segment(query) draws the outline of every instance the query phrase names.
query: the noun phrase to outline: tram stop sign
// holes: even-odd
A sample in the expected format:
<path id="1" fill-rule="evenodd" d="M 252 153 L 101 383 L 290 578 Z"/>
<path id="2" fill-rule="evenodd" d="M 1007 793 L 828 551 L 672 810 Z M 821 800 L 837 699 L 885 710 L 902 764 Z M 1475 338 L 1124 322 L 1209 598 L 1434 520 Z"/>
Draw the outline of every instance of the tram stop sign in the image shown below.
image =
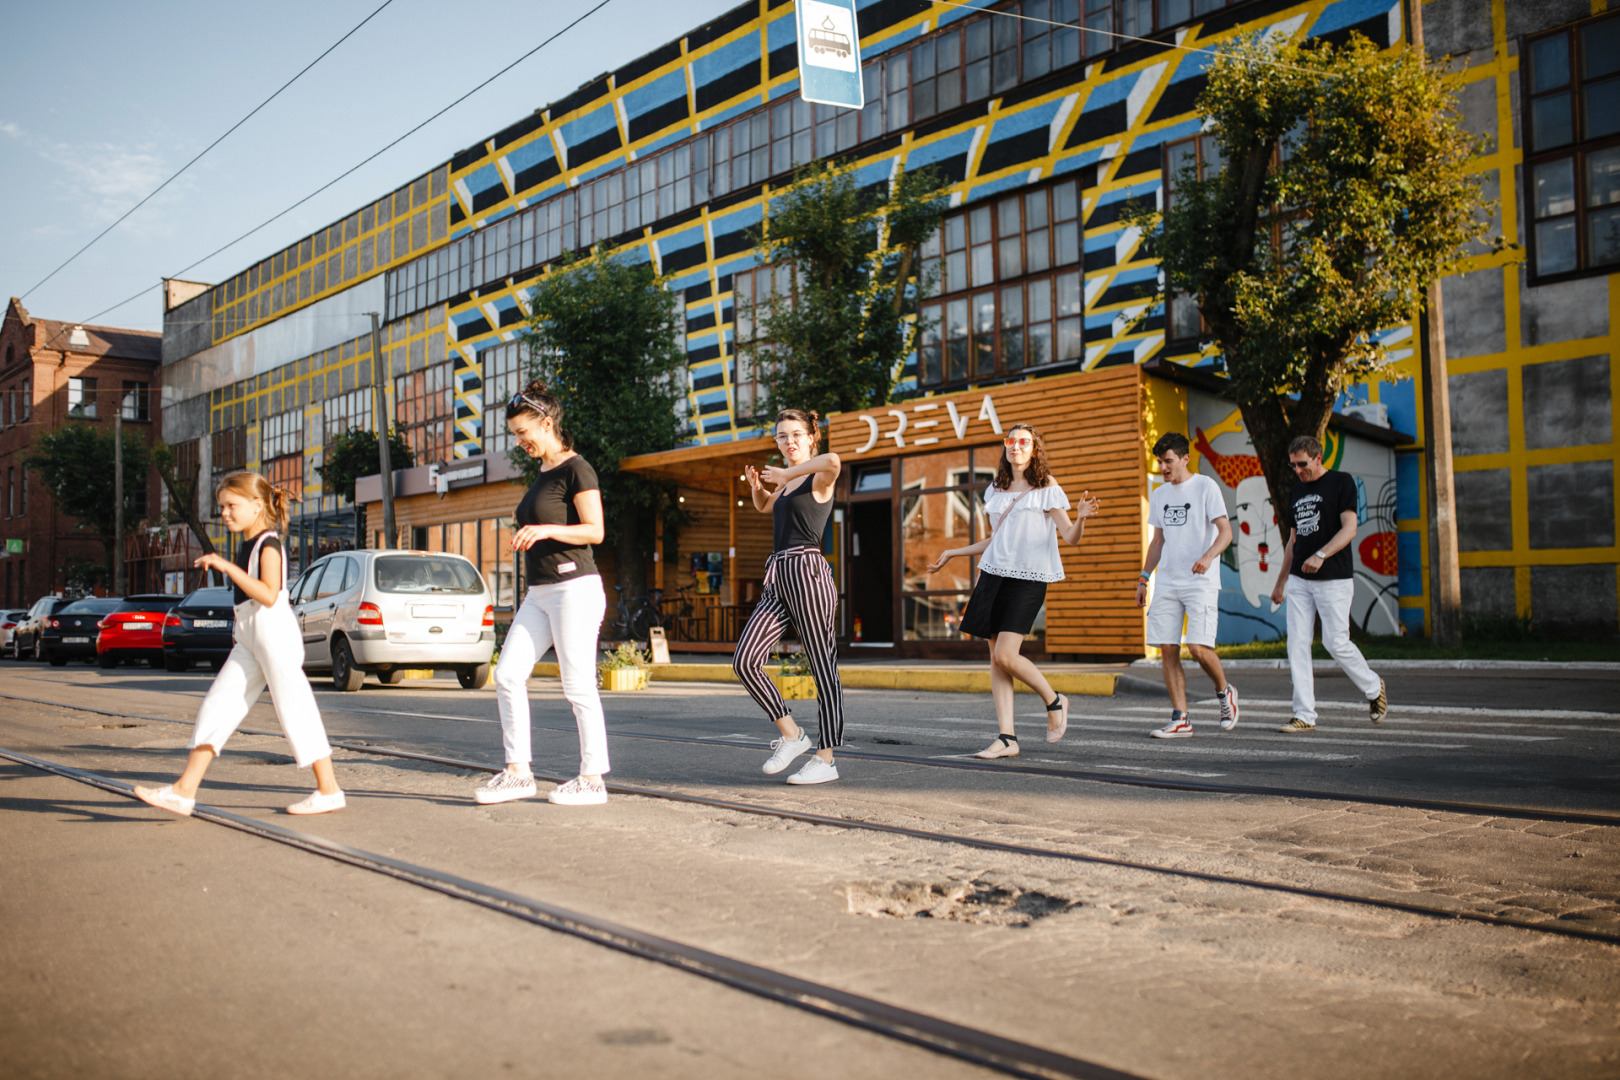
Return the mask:
<path id="1" fill-rule="evenodd" d="M 864 104 L 855 4 L 855 0 L 797 0 L 796 6 L 799 66 L 802 99 L 811 102 L 860 110 Z"/>

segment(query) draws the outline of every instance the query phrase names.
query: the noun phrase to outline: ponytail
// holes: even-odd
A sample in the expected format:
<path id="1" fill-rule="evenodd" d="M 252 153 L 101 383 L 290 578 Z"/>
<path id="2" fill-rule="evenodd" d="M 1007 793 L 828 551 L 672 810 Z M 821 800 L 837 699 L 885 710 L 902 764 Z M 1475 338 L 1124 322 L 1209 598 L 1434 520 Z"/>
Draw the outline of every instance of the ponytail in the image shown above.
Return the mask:
<path id="1" fill-rule="evenodd" d="M 286 532 L 290 502 L 301 501 L 298 496 L 280 487 L 271 485 L 261 474 L 245 470 L 232 472 L 223 477 L 215 491 L 216 498 L 223 491 L 230 490 L 244 497 L 261 501 L 265 509 L 261 519 L 267 527 L 282 533 Z"/>

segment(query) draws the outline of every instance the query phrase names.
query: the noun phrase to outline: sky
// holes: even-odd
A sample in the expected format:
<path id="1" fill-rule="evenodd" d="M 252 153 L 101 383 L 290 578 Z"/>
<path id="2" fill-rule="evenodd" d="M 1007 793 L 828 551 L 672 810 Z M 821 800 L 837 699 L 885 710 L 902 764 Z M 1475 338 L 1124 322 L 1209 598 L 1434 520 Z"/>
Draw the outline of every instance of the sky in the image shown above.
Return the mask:
<path id="1" fill-rule="evenodd" d="M 0 203 L 0 297 L 20 296 L 35 316 L 80 322 L 168 276 L 215 283 L 359 207 L 593 79 L 736 7 L 737 0 L 615 0 L 486 88 L 337 185 L 232 248 L 180 275 L 181 269 L 283 209 L 368 156 L 536 45 L 593 5 L 580 0 L 464 9 L 431 0 L 396 0 L 143 208 L 43 285 L 35 284 L 369 14 L 383 0 L 280 0 L 275 4 L 152 0 L 146 3 L 60 1 L 7 6 L 7 63 L 0 66 L 0 189 L 12 193 Z M 161 330 L 161 290 L 156 288 L 95 320 L 104 325 Z"/>

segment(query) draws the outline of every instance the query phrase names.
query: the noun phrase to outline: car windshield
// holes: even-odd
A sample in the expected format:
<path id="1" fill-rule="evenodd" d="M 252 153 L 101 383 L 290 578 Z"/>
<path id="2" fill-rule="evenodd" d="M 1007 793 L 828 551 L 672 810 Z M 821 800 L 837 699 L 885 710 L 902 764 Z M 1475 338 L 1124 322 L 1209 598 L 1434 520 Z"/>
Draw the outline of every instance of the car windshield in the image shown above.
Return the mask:
<path id="1" fill-rule="evenodd" d="M 181 604 L 181 608 L 186 609 L 217 607 L 231 607 L 234 603 L 234 595 L 230 589 L 210 588 L 195 591 L 184 599 Z"/>
<path id="2" fill-rule="evenodd" d="M 88 598 L 75 601 L 60 609 L 56 614 L 106 614 L 120 609 L 125 602 L 120 598 Z"/>
<path id="3" fill-rule="evenodd" d="M 181 597 L 165 595 L 127 597 L 116 611 L 121 612 L 167 612 L 181 602 Z"/>
<path id="4" fill-rule="evenodd" d="M 376 586 L 380 591 L 394 593 L 442 594 L 476 594 L 483 591 L 482 582 L 473 566 L 464 559 L 451 556 L 394 555 L 377 557 L 374 571 Z"/>

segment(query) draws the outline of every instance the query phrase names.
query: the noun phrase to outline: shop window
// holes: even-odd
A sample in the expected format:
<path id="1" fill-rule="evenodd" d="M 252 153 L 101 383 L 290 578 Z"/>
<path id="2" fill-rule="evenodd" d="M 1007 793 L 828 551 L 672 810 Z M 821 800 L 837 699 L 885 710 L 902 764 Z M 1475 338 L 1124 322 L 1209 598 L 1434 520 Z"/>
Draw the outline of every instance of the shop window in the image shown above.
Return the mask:
<path id="1" fill-rule="evenodd" d="M 68 417 L 75 419 L 97 419 L 96 387 L 97 379 L 88 377 L 69 377 L 68 382 Z"/>
<path id="2" fill-rule="evenodd" d="M 1593 272 L 1620 264 L 1620 15 L 1611 14 L 1582 22 L 1527 41 L 1528 72 L 1525 81 L 1526 183 L 1533 278 L 1549 278 Z"/>
<path id="3" fill-rule="evenodd" d="M 984 448 L 954 450 L 906 457 L 901 461 L 900 534 L 902 569 L 902 637 L 906 640 L 962 640 L 959 630 L 960 614 L 973 585 L 977 560 L 954 560 L 932 575 L 926 568 L 945 549 L 969 545 L 988 534 L 981 493 L 993 480 L 1000 449 Z"/>

